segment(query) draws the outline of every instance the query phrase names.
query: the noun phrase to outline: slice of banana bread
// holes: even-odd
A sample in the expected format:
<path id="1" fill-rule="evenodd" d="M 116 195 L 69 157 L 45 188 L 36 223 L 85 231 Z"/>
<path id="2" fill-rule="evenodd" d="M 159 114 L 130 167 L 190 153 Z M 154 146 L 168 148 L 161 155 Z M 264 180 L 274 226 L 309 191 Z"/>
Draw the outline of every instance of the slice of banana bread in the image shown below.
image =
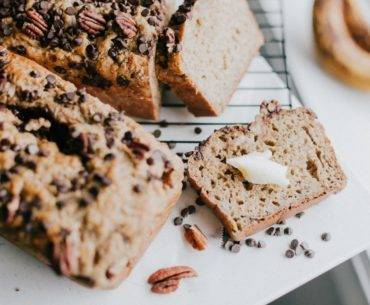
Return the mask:
<path id="1" fill-rule="evenodd" d="M 240 81 L 244 75 L 252 59 L 256 54 L 263 43 L 263 38 L 254 17 L 245 0 L 185 0 L 184 4 L 180 6 L 178 10 L 171 18 L 170 25 L 164 32 L 159 41 L 157 61 L 158 65 L 157 73 L 160 81 L 170 86 L 175 93 L 185 102 L 191 112 L 197 116 L 212 116 L 219 115 L 230 100 Z"/>
<path id="2" fill-rule="evenodd" d="M 312 111 L 302 108 L 291 110 L 281 110 L 279 104 L 275 101 L 261 104 L 261 112 L 253 123 L 241 126 L 226 127 L 217 131 L 198 147 L 189 158 L 189 178 L 192 185 L 200 191 L 201 197 L 223 222 L 231 237 L 236 240 L 240 240 L 253 233 L 301 211 L 330 194 L 338 192 L 345 187 L 346 177 L 337 161 L 335 153 L 321 125 Z M 260 185 L 247 183 L 238 170 L 226 164 L 226 159 L 254 152 L 262 152 L 268 150 L 272 152 L 272 160 L 289 168 L 287 176 L 290 182 L 288 187 L 273 185 Z"/>
<path id="3" fill-rule="evenodd" d="M 158 142 L 134 121 L 55 75 L 28 59 L 8 52 L 0 47 L 0 234 L 55 268 L 58 272 L 93 287 L 110 288 L 118 285 L 129 273 L 167 217 L 181 193 L 183 174 L 183 166 L 181 160 L 169 150 L 167 146 Z"/>

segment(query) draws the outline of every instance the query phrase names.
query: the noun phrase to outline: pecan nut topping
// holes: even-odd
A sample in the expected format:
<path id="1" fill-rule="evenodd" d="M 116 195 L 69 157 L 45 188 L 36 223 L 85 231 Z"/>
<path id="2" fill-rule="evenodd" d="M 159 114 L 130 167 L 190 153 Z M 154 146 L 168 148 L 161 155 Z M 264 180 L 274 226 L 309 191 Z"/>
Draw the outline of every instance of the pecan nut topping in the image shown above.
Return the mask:
<path id="1" fill-rule="evenodd" d="M 197 225 L 184 225 L 185 237 L 185 238 L 193 248 L 200 251 L 205 250 L 205 249 L 207 245 L 207 238 L 202 232 Z"/>
<path id="2" fill-rule="evenodd" d="M 34 9 L 31 9 L 26 12 L 27 20 L 29 21 L 25 23 L 23 29 L 25 33 L 35 39 L 43 37 L 48 30 L 48 25 L 42 15 L 39 13 Z"/>
<path id="3" fill-rule="evenodd" d="M 153 293 L 165 294 L 173 292 L 179 287 L 179 283 L 181 279 L 195 277 L 199 274 L 192 268 L 187 266 L 176 266 L 174 267 L 164 268 L 158 270 L 154 273 L 148 278 L 148 283 L 153 285 L 151 289 Z"/>
<path id="4" fill-rule="evenodd" d="M 87 9 L 83 9 L 80 13 L 78 18 L 78 22 L 81 28 L 91 35 L 96 35 L 100 34 L 105 30 L 106 26 L 106 21 L 102 15 L 100 14 Z"/>
<path id="5" fill-rule="evenodd" d="M 116 15 L 116 19 L 115 19 L 117 24 L 127 38 L 131 38 L 135 37 L 138 31 L 136 24 L 136 23 L 131 16 L 126 13 L 122 12 L 120 12 Z"/>

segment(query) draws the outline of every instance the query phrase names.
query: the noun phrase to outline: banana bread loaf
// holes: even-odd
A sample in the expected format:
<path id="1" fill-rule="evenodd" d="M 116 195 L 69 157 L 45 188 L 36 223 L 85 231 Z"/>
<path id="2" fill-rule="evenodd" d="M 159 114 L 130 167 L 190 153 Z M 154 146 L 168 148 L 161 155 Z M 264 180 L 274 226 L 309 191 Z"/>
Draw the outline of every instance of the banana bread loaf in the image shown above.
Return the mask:
<path id="1" fill-rule="evenodd" d="M 295 214 L 303 210 L 327 196 L 344 188 L 346 183 L 346 177 L 337 161 L 335 153 L 323 128 L 312 111 L 302 108 L 291 110 L 281 110 L 278 102 L 262 103 L 261 113 L 253 123 L 241 126 L 226 127 L 217 131 L 196 149 L 189 160 L 189 178 L 193 186 L 200 191 L 202 199 L 211 207 L 224 224 L 230 236 L 236 240 L 240 240 L 283 219 Z M 227 159 L 255 152 L 263 152 L 268 150 L 272 151 L 272 160 L 287 167 L 287 177 L 290 182 L 289 186 L 281 186 L 269 184 L 251 184 L 246 181 L 238 170 L 226 164 Z"/>
<path id="2" fill-rule="evenodd" d="M 249 8 L 246 0 L 186 0 L 171 18 L 169 27 L 165 29 L 159 40 L 157 61 L 158 65 L 157 72 L 160 81 L 170 86 L 175 93 L 182 99 L 192 113 L 198 116 L 212 116 L 219 115 L 228 103 L 245 73 L 251 61 L 258 51 L 264 40 L 253 15 Z"/>
<path id="3" fill-rule="evenodd" d="M 54 71 L 64 78 L 72 82 L 78 87 L 86 87 L 87 91 L 120 110 L 124 110 L 129 114 L 145 118 L 153 119 L 157 118 L 161 95 L 155 73 L 155 63 L 154 58 L 158 35 L 166 21 L 166 7 L 163 0 L 113 0 L 101 1 L 79 0 L 15 0 L 13 1 L 0 1 L 0 44 L 19 54 L 27 57 L 49 69 Z"/>
<path id="4" fill-rule="evenodd" d="M 167 146 L 158 142 L 132 120 L 105 104 L 28 59 L 11 53 L 0 47 L 0 234 L 55 268 L 59 272 L 89 286 L 103 288 L 111 288 L 118 285 L 129 273 L 167 217 L 182 191 L 183 165 L 177 156 L 170 152 Z"/>

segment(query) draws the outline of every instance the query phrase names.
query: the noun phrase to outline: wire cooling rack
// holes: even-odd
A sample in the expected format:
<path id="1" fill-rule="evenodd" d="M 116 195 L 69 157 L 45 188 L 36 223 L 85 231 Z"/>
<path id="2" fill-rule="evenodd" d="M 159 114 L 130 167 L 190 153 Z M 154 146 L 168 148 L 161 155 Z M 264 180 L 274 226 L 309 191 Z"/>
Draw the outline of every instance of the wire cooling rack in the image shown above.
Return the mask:
<path id="1" fill-rule="evenodd" d="M 278 99 L 284 108 L 291 108 L 296 100 L 292 92 L 292 80 L 287 67 L 284 31 L 283 5 L 281 0 L 247 0 L 254 14 L 265 37 L 265 43 L 259 54 L 253 61 L 247 73 L 241 82 L 233 98 L 221 116 L 217 117 L 205 117 L 197 118 L 188 112 L 184 104 L 169 92 L 165 93 L 161 114 L 161 118 L 158 122 L 148 121 L 139 121 L 144 127 L 162 141 L 168 143 L 170 147 L 180 154 L 191 150 L 201 141 L 208 137 L 213 131 L 226 125 L 244 124 L 252 120 L 259 110 L 260 103 L 264 100 Z"/>

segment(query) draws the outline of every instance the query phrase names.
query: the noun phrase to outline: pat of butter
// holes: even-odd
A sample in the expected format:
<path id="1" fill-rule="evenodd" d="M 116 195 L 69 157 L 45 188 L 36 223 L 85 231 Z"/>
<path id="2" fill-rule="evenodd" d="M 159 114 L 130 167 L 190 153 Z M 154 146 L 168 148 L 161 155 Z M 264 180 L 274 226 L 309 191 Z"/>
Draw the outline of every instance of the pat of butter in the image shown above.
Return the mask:
<path id="1" fill-rule="evenodd" d="M 287 174 L 287 167 L 275 162 L 270 160 L 272 156 L 271 150 L 267 150 L 264 152 L 253 152 L 249 154 L 238 157 L 227 159 L 226 163 L 238 169 L 242 174 L 245 180 L 253 184 L 273 184 L 283 186 L 288 186 L 290 182 L 289 181 L 286 176 Z"/>

